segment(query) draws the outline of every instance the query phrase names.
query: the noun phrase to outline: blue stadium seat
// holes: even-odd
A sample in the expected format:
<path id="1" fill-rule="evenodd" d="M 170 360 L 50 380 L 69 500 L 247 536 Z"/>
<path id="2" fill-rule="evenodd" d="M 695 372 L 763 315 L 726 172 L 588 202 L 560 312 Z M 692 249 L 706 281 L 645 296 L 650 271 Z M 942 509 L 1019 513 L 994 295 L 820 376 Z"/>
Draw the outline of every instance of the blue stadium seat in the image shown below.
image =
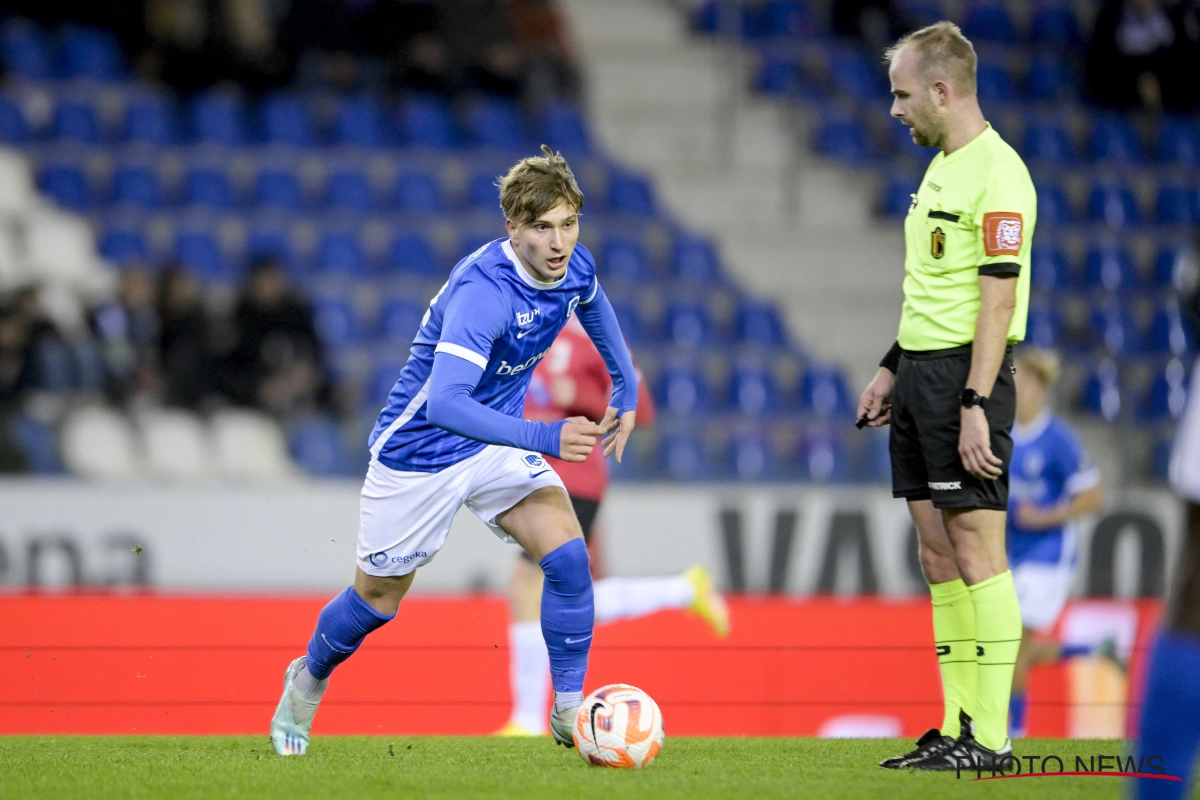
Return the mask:
<path id="1" fill-rule="evenodd" d="M 838 483 L 850 481 L 853 476 L 853 462 L 844 439 L 827 430 L 817 429 L 805 433 L 801 440 L 799 451 L 800 471 L 803 478 L 814 483 Z"/>
<path id="2" fill-rule="evenodd" d="M 343 297 L 321 297 L 313 302 L 314 321 L 317 333 L 323 344 L 332 349 L 336 350 L 358 342 L 361 338 L 351 303 Z"/>
<path id="3" fill-rule="evenodd" d="M 736 410 L 747 417 L 757 417 L 777 411 L 780 405 L 780 392 L 775 384 L 773 375 L 766 369 L 744 366 L 734 370 L 729 389 L 730 405 Z"/>
<path id="4" fill-rule="evenodd" d="M 710 240 L 697 236 L 684 234 L 677 237 L 673 246 L 672 257 L 675 274 L 686 280 L 702 283 L 716 284 L 720 282 L 721 276 L 719 260 L 714 246 Z"/>
<path id="5" fill-rule="evenodd" d="M 261 169 L 256 178 L 253 192 L 255 204 L 261 207 L 268 207 L 291 211 L 299 211 L 304 207 L 302 188 L 298 177 L 294 172 L 279 166 L 269 166 Z"/>
<path id="6" fill-rule="evenodd" d="M 1165 117 L 1161 122 L 1158 132 L 1155 151 L 1157 160 L 1161 163 L 1185 166 L 1195 166 L 1200 164 L 1200 132 L 1192 119 L 1177 117 Z"/>
<path id="7" fill-rule="evenodd" d="M 592 150 L 592 145 L 586 118 L 581 109 L 576 105 L 559 101 L 553 101 L 546 104 L 541 110 L 539 117 L 541 140 L 557 151 L 561 150 L 569 156 L 580 156 L 589 154 Z"/>
<path id="8" fill-rule="evenodd" d="M 116 264 L 123 266 L 133 263 L 144 263 L 148 260 L 149 250 L 145 238 L 137 228 L 110 226 L 103 231 L 98 243 L 98 251 L 103 258 Z"/>
<path id="9" fill-rule="evenodd" d="M 785 345 L 786 341 L 786 330 L 777 307 L 770 303 L 756 300 L 743 300 L 738 309 L 736 320 L 736 329 L 738 341 L 772 347 Z"/>
<path id="10" fill-rule="evenodd" d="M 337 111 L 335 139 L 338 143 L 346 145 L 356 145 L 367 148 L 380 148 L 391 140 L 385 112 L 379 100 L 372 95 L 360 95 L 342 100 Z"/>
<path id="11" fill-rule="evenodd" d="M 9 424 L 9 435 L 25 457 L 26 465 L 29 472 L 36 475 L 58 475 L 65 471 L 58 453 L 55 434 L 51 426 L 44 422 L 24 415 L 14 417 Z"/>
<path id="12" fill-rule="evenodd" d="M 1141 217 L 1135 197 L 1130 187 L 1115 181 L 1102 181 L 1093 186 L 1089 194 L 1087 207 L 1089 221 L 1103 223 L 1113 228 L 1117 228 L 1139 224 Z"/>
<path id="13" fill-rule="evenodd" d="M 1172 358 L 1155 373 L 1138 408 L 1139 415 L 1145 422 L 1155 422 L 1179 419 L 1182 414 L 1187 398 L 1186 370 L 1183 362 L 1178 358 Z"/>
<path id="14" fill-rule="evenodd" d="M 54 136 L 60 140 L 91 144 L 95 144 L 101 141 L 101 129 L 95 108 L 89 103 L 77 101 L 63 101 L 58 103 L 54 111 L 53 126 Z"/>
<path id="15" fill-rule="evenodd" d="M 879 200 L 879 212 L 886 217 L 895 220 L 903 220 L 907 215 L 911 206 L 913 191 L 919 184 L 919 178 L 915 178 L 907 173 L 893 173 L 888 179 L 882 190 Z M 1041 208 L 1039 203 L 1039 222 Z"/>
<path id="16" fill-rule="evenodd" d="M 120 45 L 111 31 L 69 25 L 61 34 L 62 56 L 67 78 L 87 78 L 104 81 L 115 80 L 122 77 L 124 72 Z"/>
<path id="17" fill-rule="evenodd" d="M 808 4 L 799 0 L 767 0 L 762 9 L 762 26 L 767 36 L 778 37 L 798 38 L 811 34 L 815 23 Z"/>
<path id="18" fill-rule="evenodd" d="M 1063 334 L 1063 324 L 1061 318 L 1048 303 L 1034 301 L 1030 304 L 1027 321 L 1026 341 L 1039 347 L 1047 349 L 1055 349 L 1061 345 Z"/>
<path id="19" fill-rule="evenodd" d="M 419 329 L 427 307 L 407 299 L 395 298 L 386 302 L 383 306 L 380 313 L 380 324 L 382 336 L 389 342 L 397 342 L 410 343 L 416 335 Z"/>
<path id="20" fill-rule="evenodd" d="M 38 183 L 41 190 L 50 196 L 53 201 L 61 207 L 73 210 L 82 210 L 90 204 L 91 195 L 86 176 L 81 166 L 73 164 L 54 164 L 41 169 L 38 178 Z"/>
<path id="21" fill-rule="evenodd" d="M 678 365 L 672 365 L 665 368 L 658 382 L 657 398 L 658 404 L 664 412 L 680 415 L 688 415 L 707 410 L 708 392 L 704 381 L 698 371 L 689 367 Z"/>
<path id="22" fill-rule="evenodd" d="M 1146 338 L 1146 349 L 1152 353 L 1172 355 L 1182 357 L 1195 350 L 1195 335 L 1193 326 L 1181 311 L 1178 299 L 1172 296 L 1159 304 L 1152 319 L 1151 325 Z"/>
<path id="23" fill-rule="evenodd" d="M 644 342 L 647 338 L 647 331 L 642 321 L 640 311 L 635 303 L 609 297 L 618 321 L 623 335 L 630 342 L 636 344 Z"/>
<path id="24" fill-rule="evenodd" d="M 362 245 L 357 236 L 347 231 L 328 231 L 321 237 L 318 246 L 316 260 L 316 269 L 321 273 L 352 277 L 361 277 L 367 274 L 367 261 Z"/>
<path id="25" fill-rule="evenodd" d="M 1072 222 L 1075 216 L 1073 212 L 1067 195 L 1062 186 L 1048 179 L 1039 183 L 1036 188 L 1037 198 L 1037 220 L 1039 224 L 1052 225 L 1068 224 Z"/>
<path id="26" fill-rule="evenodd" d="M 328 177 L 326 191 L 326 199 L 330 208 L 359 212 L 366 212 L 375 207 L 370 184 L 365 174 L 358 170 L 346 168 L 334 170 Z"/>
<path id="27" fill-rule="evenodd" d="M 509 151 L 521 150 L 525 146 L 526 138 L 523 128 L 521 112 L 515 103 L 497 98 L 484 98 L 476 101 L 469 106 L 465 114 L 466 127 L 472 143 L 477 146 Z"/>
<path id="28" fill-rule="evenodd" d="M 864 52 L 857 49 L 839 49 L 832 54 L 830 62 L 830 77 L 835 90 L 856 100 L 867 102 L 879 102 L 887 97 L 887 88 L 881 79 L 878 67 Z"/>
<path id="29" fill-rule="evenodd" d="M 686 301 L 677 301 L 669 305 L 666 314 L 666 337 L 669 342 L 682 347 L 696 347 L 709 340 L 711 323 L 707 310 L 699 304 Z"/>
<path id="30" fill-rule="evenodd" d="M 11 19 L 4 25 L 1 45 L 5 71 L 13 75 L 33 81 L 43 81 L 55 77 L 54 55 L 49 41 L 40 28 L 26 20 Z"/>
<path id="31" fill-rule="evenodd" d="M 1069 288 L 1074 282 L 1071 268 L 1065 252 L 1052 242 L 1037 241 L 1036 237 L 1031 251 L 1032 285 L 1040 290 L 1050 292 L 1055 290 Z M 1040 197 L 1038 204 L 1039 222 L 1042 209 Z"/>
<path id="32" fill-rule="evenodd" d="M 197 165 L 189 168 L 185 174 L 183 182 L 183 195 L 182 199 L 185 204 L 210 207 L 215 209 L 228 210 L 235 206 L 234 192 L 228 175 L 223 169 L 214 165 Z"/>
<path id="33" fill-rule="evenodd" d="M 656 213 L 656 206 L 652 188 L 648 180 L 643 176 L 619 172 L 612 175 L 609 183 L 607 200 L 608 208 L 613 212 L 645 217 L 654 217 Z"/>
<path id="34" fill-rule="evenodd" d="M 1080 43 L 1082 39 L 1079 22 L 1072 8 L 1066 4 L 1037 4 L 1033 11 L 1030 27 L 1030 38 L 1036 43 L 1040 44 L 1070 46 Z"/>
<path id="35" fill-rule="evenodd" d="M 819 153 L 842 161 L 852 166 L 863 166 L 874 156 L 875 150 L 871 143 L 870 136 L 867 130 L 858 120 L 840 115 L 828 115 L 822 119 L 815 135 L 814 147 Z"/>
<path id="36" fill-rule="evenodd" d="M 404 143 L 412 146 L 433 148 L 441 150 L 452 149 L 458 146 L 459 139 L 453 113 L 449 105 L 445 100 L 427 95 L 415 95 L 408 98 L 397 111 L 397 127 L 401 134 Z"/>
<path id="37" fill-rule="evenodd" d="M 1157 288 L 1163 289 L 1168 288 L 1181 289 L 1187 266 L 1188 250 L 1176 244 L 1167 243 L 1160 247 L 1155 256 L 1153 267 L 1153 285 Z"/>
<path id="38" fill-rule="evenodd" d="M 463 231 L 458 240 L 458 246 L 455 252 L 457 258 L 474 252 L 497 239 L 495 225 L 489 225 L 482 227 L 469 227 Z"/>
<path id="39" fill-rule="evenodd" d="M 927 26 L 945 18 L 941 6 L 934 0 L 908 0 L 900 5 L 904 16 L 914 28 Z"/>
<path id="40" fill-rule="evenodd" d="M 1076 82 L 1067 61 L 1057 54 L 1037 54 L 1031 60 L 1025 82 L 1025 95 L 1032 100 L 1065 100 L 1072 96 Z"/>
<path id="41" fill-rule="evenodd" d="M 232 93 L 213 90 L 200 95 L 193 99 L 190 110 L 191 137 L 197 142 L 228 146 L 239 146 L 246 142 L 245 122 L 243 105 L 239 96 Z"/>
<path id="42" fill-rule="evenodd" d="M 427 171 L 409 170 L 403 172 L 397 177 L 395 191 L 397 205 L 401 211 L 435 213 L 446 209 L 446 204 L 440 183 L 436 175 Z"/>
<path id="43" fill-rule="evenodd" d="M 125 112 L 124 129 L 124 136 L 127 141 L 144 143 L 159 146 L 167 146 L 176 142 L 177 130 L 174 107 L 170 99 L 162 95 L 146 93 L 139 93 L 131 98 Z"/>
<path id="44" fill-rule="evenodd" d="M 766 93 L 779 96 L 796 96 L 802 94 L 806 85 L 803 67 L 797 58 L 792 55 L 764 51 L 761 55 L 756 80 L 757 88 Z"/>
<path id="45" fill-rule="evenodd" d="M 1008 10 L 1003 5 L 993 2 L 973 2 L 967 5 L 963 22 L 963 32 L 970 40 L 992 42 L 1011 45 L 1017 42 L 1017 33 L 1015 24 Z"/>
<path id="46" fill-rule="evenodd" d="M 0 95 L 0 142 L 11 144 L 24 144 L 29 140 L 30 136 L 29 126 L 21 106 L 10 97 Z"/>
<path id="47" fill-rule="evenodd" d="M 1079 405 L 1082 411 L 1110 422 L 1114 421 L 1120 416 L 1122 408 L 1122 392 L 1119 379 L 1120 375 L 1116 362 L 1111 359 L 1104 359 L 1094 366 L 1088 373 L 1083 384 Z"/>
<path id="48" fill-rule="evenodd" d="M 1003 63 L 982 61 L 977 66 L 977 94 L 980 100 L 987 102 L 1009 102 L 1015 99 L 1016 94 L 1014 86 L 1013 75 Z"/>
<path id="49" fill-rule="evenodd" d="M 289 431 L 288 442 L 289 451 L 294 461 L 309 475 L 315 477 L 332 477 L 348 475 L 353 468 L 340 432 L 334 419 L 324 416 L 314 416 L 293 425 Z"/>
<path id="50" fill-rule="evenodd" d="M 499 198 L 497 184 L 497 176 L 493 170 L 481 170 L 476 172 L 469 178 L 466 195 L 466 202 L 471 208 L 493 210 L 499 206 Z"/>
<path id="51" fill-rule="evenodd" d="M 1104 349 L 1109 356 L 1117 357 L 1135 354 L 1141 350 L 1142 342 L 1135 320 L 1126 307 L 1117 298 L 1109 298 L 1095 304 L 1091 312 L 1090 327 L 1092 341 Z"/>
<path id="52" fill-rule="evenodd" d="M 1095 119 L 1089 139 L 1088 154 L 1093 161 L 1109 161 L 1119 163 L 1141 163 L 1145 156 L 1145 149 L 1140 136 L 1128 116 L 1104 114 Z"/>
<path id="53" fill-rule="evenodd" d="M 1188 184 L 1174 182 L 1160 184 L 1155 203 L 1155 220 L 1158 224 L 1169 225 L 1188 225 L 1196 221 L 1195 215 L 1200 208 L 1196 190 Z"/>
<path id="54" fill-rule="evenodd" d="M 289 145 L 299 147 L 306 147 L 315 143 L 314 125 L 306 102 L 302 97 L 288 93 L 278 93 L 268 97 L 259 103 L 259 123 L 263 139 L 268 143 Z"/>
<path id="55" fill-rule="evenodd" d="M 1044 162 L 1048 164 L 1071 164 L 1077 160 L 1077 152 L 1065 128 L 1057 122 L 1046 120 L 1031 122 L 1025 129 L 1022 149 L 1026 160 Z"/>
<path id="56" fill-rule="evenodd" d="M 1128 250 L 1113 244 L 1102 244 L 1090 248 L 1085 257 L 1083 286 L 1089 289 L 1101 289 L 1112 292 L 1124 289 L 1138 288 L 1142 283 L 1131 254 Z"/>
<path id="57" fill-rule="evenodd" d="M 395 348 L 388 347 L 381 350 L 376 359 L 363 389 L 362 400 L 365 408 L 376 414 L 397 382 L 405 363 L 407 352 L 397 353 Z"/>
<path id="58" fill-rule="evenodd" d="M 427 277 L 437 276 L 440 271 L 434 248 L 428 240 L 421 235 L 408 233 L 397 236 L 389 247 L 388 264 L 392 271 Z"/>
<path id="59" fill-rule="evenodd" d="M 800 401 L 803 409 L 823 418 L 848 415 L 852 412 L 847 380 L 844 374 L 836 367 L 824 365 L 811 365 L 802 378 Z"/>
<path id="60" fill-rule="evenodd" d="M 702 480 L 710 476 L 710 469 L 703 441 L 699 434 L 692 432 L 680 432 L 667 435 L 662 438 L 660 446 L 660 458 L 663 469 L 667 476 L 676 481 L 687 481 Z"/>
<path id="61" fill-rule="evenodd" d="M 246 255 L 248 260 L 272 259 L 291 267 L 296 267 L 296 258 L 287 229 L 273 221 L 253 221 L 249 228 L 246 241 Z"/>
<path id="62" fill-rule="evenodd" d="M 150 164 L 126 164 L 115 169 L 112 180 L 112 198 L 113 202 L 151 209 L 160 207 L 164 201 L 163 193 L 158 174 Z"/>
<path id="63" fill-rule="evenodd" d="M 648 260 L 643 246 L 640 241 L 622 237 L 611 237 L 602 245 L 600 262 L 602 269 L 602 275 L 606 278 L 612 277 L 633 282 L 645 279 L 649 273 Z"/>
<path id="64" fill-rule="evenodd" d="M 760 433 L 734 435 L 730 438 L 724 460 L 729 467 L 733 479 L 751 482 L 760 482 L 778 480 L 780 476 L 775 452 L 767 438 Z"/>
<path id="65" fill-rule="evenodd" d="M 190 268 L 204 281 L 224 281 L 231 280 L 235 277 L 215 235 L 210 231 L 202 229 L 183 229 L 176 233 L 175 246 L 175 257 L 181 264 Z"/>
<path id="66" fill-rule="evenodd" d="M 863 431 L 864 437 L 864 442 L 858 463 L 857 476 L 858 480 L 864 483 L 891 484 L 891 466 L 888 430 L 884 429 L 867 429 Z"/>

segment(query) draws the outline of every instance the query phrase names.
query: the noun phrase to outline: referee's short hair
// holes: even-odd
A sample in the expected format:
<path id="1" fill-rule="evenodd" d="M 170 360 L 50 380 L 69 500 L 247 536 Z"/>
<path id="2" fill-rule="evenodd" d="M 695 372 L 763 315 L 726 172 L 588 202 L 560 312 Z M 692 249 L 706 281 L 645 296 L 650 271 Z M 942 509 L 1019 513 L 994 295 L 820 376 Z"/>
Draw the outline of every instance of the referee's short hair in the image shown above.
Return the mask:
<path id="1" fill-rule="evenodd" d="M 956 24 L 948 21 L 940 21 L 904 36 L 885 52 L 885 58 L 889 64 L 893 62 L 900 51 L 911 44 L 918 56 L 921 74 L 927 78 L 935 74 L 945 76 L 954 86 L 957 91 L 968 97 L 976 95 L 977 57 L 973 46 Z"/>

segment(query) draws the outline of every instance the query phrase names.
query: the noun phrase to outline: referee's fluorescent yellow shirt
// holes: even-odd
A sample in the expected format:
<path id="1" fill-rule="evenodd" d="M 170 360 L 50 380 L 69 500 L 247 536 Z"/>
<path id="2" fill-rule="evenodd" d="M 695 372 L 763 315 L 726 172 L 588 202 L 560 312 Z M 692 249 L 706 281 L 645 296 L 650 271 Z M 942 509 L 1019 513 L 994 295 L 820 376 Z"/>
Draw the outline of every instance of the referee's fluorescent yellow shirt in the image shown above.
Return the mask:
<path id="1" fill-rule="evenodd" d="M 924 351 L 954 348 L 973 341 L 980 302 L 978 275 L 1016 276 L 1016 307 L 1008 332 L 1008 343 L 1020 342 L 1025 336 L 1030 287 L 1030 251 L 1036 220 L 1036 193 L 1023 159 L 989 125 L 977 138 L 948 156 L 940 151 L 931 161 L 905 220 L 905 258 L 904 301 L 897 342 L 906 350 Z"/>

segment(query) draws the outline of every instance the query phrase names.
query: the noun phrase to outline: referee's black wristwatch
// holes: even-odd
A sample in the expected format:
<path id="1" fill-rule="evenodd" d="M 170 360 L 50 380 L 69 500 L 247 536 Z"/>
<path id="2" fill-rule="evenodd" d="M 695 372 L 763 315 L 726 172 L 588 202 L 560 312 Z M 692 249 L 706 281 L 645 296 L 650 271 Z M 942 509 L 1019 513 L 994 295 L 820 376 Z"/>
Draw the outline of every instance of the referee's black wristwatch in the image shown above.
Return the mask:
<path id="1" fill-rule="evenodd" d="M 979 394 L 976 390 L 968 387 L 963 390 L 961 397 L 961 406 L 964 408 L 969 408 L 977 406 L 984 410 L 986 406 L 987 397 Z"/>

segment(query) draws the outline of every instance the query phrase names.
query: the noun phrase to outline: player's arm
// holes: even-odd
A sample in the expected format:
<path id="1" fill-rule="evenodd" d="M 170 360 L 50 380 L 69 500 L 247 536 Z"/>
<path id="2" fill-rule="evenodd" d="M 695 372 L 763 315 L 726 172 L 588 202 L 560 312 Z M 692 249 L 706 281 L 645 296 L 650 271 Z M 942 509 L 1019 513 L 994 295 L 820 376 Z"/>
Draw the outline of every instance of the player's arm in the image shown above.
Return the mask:
<path id="1" fill-rule="evenodd" d="M 602 426 L 608 435 L 604 441 L 604 456 L 615 454 L 620 463 L 625 445 L 635 425 L 639 381 L 632 359 L 624 340 L 615 312 L 597 280 L 591 296 L 579 304 L 577 312 L 581 323 L 604 360 L 612 380 L 612 396 Z"/>
<path id="2" fill-rule="evenodd" d="M 1075 519 L 1100 511 L 1103 507 L 1105 499 L 1099 470 L 1092 464 L 1082 445 L 1075 437 L 1070 437 L 1069 444 L 1062 456 L 1065 461 L 1064 472 L 1070 475 L 1064 487 L 1069 500 L 1053 507 L 1042 508 L 1030 503 L 1022 503 L 1016 508 L 1017 522 L 1025 530 L 1033 531 L 1055 529 Z"/>

